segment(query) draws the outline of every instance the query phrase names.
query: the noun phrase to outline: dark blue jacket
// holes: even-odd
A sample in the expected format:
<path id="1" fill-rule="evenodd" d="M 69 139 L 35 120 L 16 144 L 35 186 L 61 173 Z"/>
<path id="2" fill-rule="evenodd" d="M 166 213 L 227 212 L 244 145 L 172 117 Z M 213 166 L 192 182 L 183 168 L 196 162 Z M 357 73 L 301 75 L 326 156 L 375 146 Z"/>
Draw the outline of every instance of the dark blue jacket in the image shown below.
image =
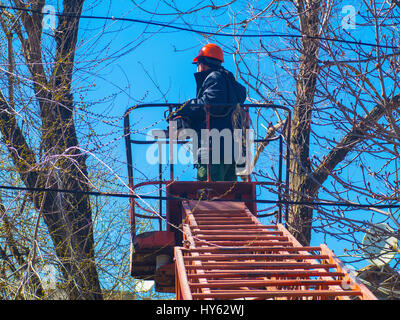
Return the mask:
<path id="1" fill-rule="evenodd" d="M 187 105 L 178 112 L 178 115 L 189 118 L 192 123 L 193 128 L 197 131 L 206 128 L 206 121 L 205 112 L 203 106 L 194 106 L 191 104 L 201 104 L 210 105 L 210 129 L 214 128 L 220 130 L 227 128 L 232 129 L 231 113 L 234 109 L 234 105 L 238 103 L 243 104 L 246 98 L 246 91 L 245 87 L 238 83 L 231 72 L 221 67 L 217 69 L 210 69 L 206 71 L 200 72 L 194 74 L 196 82 L 197 88 L 196 98 L 191 100 Z M 229 105 L 224 107 L 224 104 Z"/>

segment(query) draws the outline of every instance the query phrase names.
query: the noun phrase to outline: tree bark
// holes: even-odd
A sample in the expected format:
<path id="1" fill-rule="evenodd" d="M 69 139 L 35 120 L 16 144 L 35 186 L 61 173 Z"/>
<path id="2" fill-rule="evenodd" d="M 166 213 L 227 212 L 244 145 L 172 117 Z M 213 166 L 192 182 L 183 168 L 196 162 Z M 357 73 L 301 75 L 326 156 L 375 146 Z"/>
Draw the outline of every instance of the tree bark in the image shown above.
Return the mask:
<path id="1" fill-rule="evenodd" d="M 319 17 L 320 9 L 320 1 L 297 1 L 297 10 L 299 15 L 300 29 L 304 36 L 302 39 L 302 51 L 300 61 L 299 71 L 296 81 L 296 100 L 293 112 L 291 139 L 290 183 L 291 201 L 298 202 L 307 202 L 312 200 L 308 192 L 310 188 L 308 177 L 310 173 L 311 168 L 309 156 L 309 147 L 311 127 L 311 121 L 314 98 L 318 74 L 318 55 L 320 43 L 317 38 L 320 25 Z M 301 244 L 306 245 L 310 242 L 311 236 L 312 208 L 302 205 L 291 205 L 290 212 L 287 223 L 288 229 Z"/>
<path id="2" fill-rule="evenodd" d="M 49 80 L 47 80 L 42 61 L 41 46 L 42 22 L 41 14 L 21 12 L 21 18 L 28 39 L 24 38 L 21 24 L 15 23 L 15 30 L 21 42 L 26 63 L 33 81 L 35 95 L 40 108 L 40 115 L 42 122 L 42 130 L 41 142 L 43 153 L 39 163 L 36 155 L 26 140 L 14 116 L 15 112 L 10 106 L 3 95 L 0 96 L 0 129 L 16 169 L 25 185 L 29 188 L 35 187 L 72 190 L 77 193 L 63 194 L 54 192 L 38 193 L 31 193 L 31 198 L 37 210 L 41 211 L 54 245 L 56 253 L 61 263 L 67 291 L 71 299 L 101 299 L 102 297 L 95 261 L 92 212 L 88 196 L 78 192 L 88 190 L 88 175 L 85 157 L 78 148 L 78 141 L 73 116 L 74 107 L 73 96 L 71 91 L 75 52 L 78 33 L 79 19 L 66 16 L 60 17 L 56 33 L 56 55 L 53 71 Z M 80 16 L 84 0 L 64 0 L 62 11 Z M 45 1 L 37 1 L 31 5 L 36 11 L 41 11 Z M 23 6 L 22 1 L 15 1 L 16 5 Z"/>
<path id="3" fill-rule="evenodd" d="M 301 30 L 306 35 L 312 36 L 312 38 L 304 37 L 302 42 L 303 48 L 297 82 L 297 94 L 293 114 L 291 138 L 291 152 L 290 183 L 291 201 L 301 204 L 291 205 L 287 223 L 289 231 L 293 234 L 298 241 L 304 245 L 309 245 L 311 238 L 313 207 L 305 204 L 314 201 L 322 185 L 331 174 L 335 167 L 353 150 L 355 146 L 364 140 L 366 131 L 385 115 L 390 117 L 392 111 L 400 107 L 400 94 L 394 97 L 384 105 L 377 105 L 354 125 L 350 132 L 344 136 L 340 142 L 330 151 L 317 168 L 312 172 L 309 156 L 309 145 L 311 129 L 311 120 L 318 73 L 318 61 L 319 41 L 314 37 L 318 36 L 317 31 L 320 26 L 318 17 L 319 9 L 318 2 L 312 3 L 304 6 L 300 1 L 298 7 Z"/>

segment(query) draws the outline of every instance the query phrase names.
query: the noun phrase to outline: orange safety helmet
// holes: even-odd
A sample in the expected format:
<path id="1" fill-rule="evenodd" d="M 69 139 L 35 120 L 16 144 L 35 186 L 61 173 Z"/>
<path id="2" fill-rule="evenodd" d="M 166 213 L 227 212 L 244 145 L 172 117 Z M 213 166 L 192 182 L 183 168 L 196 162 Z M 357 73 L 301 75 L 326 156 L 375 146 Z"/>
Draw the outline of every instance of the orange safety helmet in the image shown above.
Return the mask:
<path id="1" fill-rule="evenodd" d="M 221 61 L 219 62 L 224 62 L 224 57 L 222 49 L 217 45 L 212 43 L 210 43 L 202 47 L 197 56 L 193 59 L 193 63 L 197 63 L 200 56 L 201 57 L 205 57 L 215 59 Z"/>

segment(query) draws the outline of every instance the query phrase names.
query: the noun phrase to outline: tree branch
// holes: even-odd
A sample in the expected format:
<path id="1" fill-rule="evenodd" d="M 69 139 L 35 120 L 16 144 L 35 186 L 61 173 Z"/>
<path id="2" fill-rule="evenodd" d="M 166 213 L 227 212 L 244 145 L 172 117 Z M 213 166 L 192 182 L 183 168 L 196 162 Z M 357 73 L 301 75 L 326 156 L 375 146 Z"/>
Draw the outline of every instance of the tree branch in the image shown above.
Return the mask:
<path id="1" fill-rule="evenodd" d="M 0 131 L 3 137 L 5 143 L 9 151 L 14 164 L 26 186 L 31 187 L 35 187 L 38 176 L 37 172 L 33 170 L 36 166 L 35 154 L 29 146 L 18 124 L 14 114 L 14 110 L 11 109 L 2 93 L 0 91 Z"/>
<path id="2" fill-rule="evenodd" d="M 343 137 L 341 141 L 332 149 L 319 166 L 309 175 L 308 182 L 312 187 L 310 190 L 312 195 L 316 195 L 316 194 L 321 186 L 331 173 L 334 168 L 343 160 L 349 152 L 353 150 L 355 145 L 359 143 L 365 139 L 365 133 L 369 126 L 370 125 L 375 123 L 387 112 L 389 112 L 400 107 L 400 95 L 395 95 L 389 102 L 386 107 L 382 105 L 377 105 L 353 127 L 351 131 Z"/>

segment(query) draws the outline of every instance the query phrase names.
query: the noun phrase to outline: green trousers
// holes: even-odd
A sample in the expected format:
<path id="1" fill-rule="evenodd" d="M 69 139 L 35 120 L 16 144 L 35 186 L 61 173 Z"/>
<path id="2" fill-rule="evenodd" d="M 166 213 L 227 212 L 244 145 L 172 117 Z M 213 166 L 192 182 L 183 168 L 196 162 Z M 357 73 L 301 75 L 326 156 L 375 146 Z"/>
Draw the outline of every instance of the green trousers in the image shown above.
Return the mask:
<path id="1" fill-rule="evenodd" d="M 237 181 L 236 171 L 236 167 L 235 164 L 210 164 L 210 167 L 211 181 Z M 207 165 L 205 164 L 196 164 L 197 172 L 197 180 L 200 181 L 206 181 L 207 179 Z"/>

